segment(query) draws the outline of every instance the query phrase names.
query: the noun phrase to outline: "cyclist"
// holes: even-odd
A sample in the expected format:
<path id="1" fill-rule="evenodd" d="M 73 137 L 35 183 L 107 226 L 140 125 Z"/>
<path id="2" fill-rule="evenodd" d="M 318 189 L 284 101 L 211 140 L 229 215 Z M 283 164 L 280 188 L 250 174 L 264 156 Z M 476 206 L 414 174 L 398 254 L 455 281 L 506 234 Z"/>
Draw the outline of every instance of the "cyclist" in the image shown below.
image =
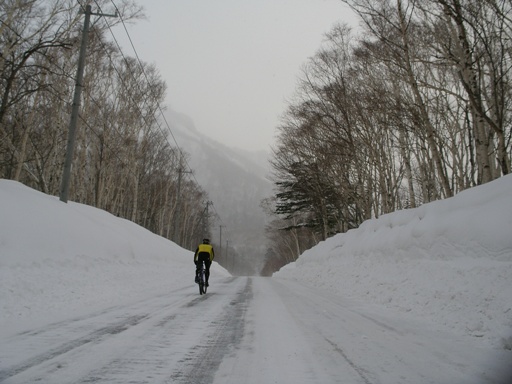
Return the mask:
<path id="1" fill-rule="evenodd" d="M 196 266 L 196 275 L 195 282 L 198 283 L 198 277 L 199 267 L 204 261 L 205 267 L 205 286 L 207 287 L 209 286 L 208 282 L 210 273 L 210 266 L 214 258 L 214 251 L 209 239 L 205 238 L 202 242 L 197 248 L 194 255 L 194 262 Z"/>

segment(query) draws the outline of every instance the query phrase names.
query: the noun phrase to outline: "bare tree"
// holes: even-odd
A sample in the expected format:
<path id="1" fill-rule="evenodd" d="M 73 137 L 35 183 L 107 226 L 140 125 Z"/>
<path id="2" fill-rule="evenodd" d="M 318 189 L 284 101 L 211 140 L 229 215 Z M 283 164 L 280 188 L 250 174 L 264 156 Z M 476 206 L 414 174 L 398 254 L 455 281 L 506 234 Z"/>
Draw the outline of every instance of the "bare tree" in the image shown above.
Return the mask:
<path id="1" fill-rule="evenodd" d="M 208 197 L 195 182 L 189 180 L 183 185 L 182 216 L 175 218 L 177 196 L 176 179 L 185 153 L 169 144 L 167 128 L 163 126 L 160 118 L 166 87 L 155 66 L 122 55 L 117 45 L 108 41 L 106 33 L 118 20 L 108 24 L 101 18 L 94 22 L 90 30 L 87 59 L 79 120 L 81 126 L 77 133 L 72 183 L 70 190 L 73 200 L 95 206 L 131 220 L 163 236 L 169 236 L 171 226 L 180 226 L 182 244 L 195 242 L 201 227 L 202 202 Z M 82 25 L 79 2 L 65 0 L 45 2 L 32 0 L 7 0 L 0 3 L 0 176 L 15 179 L 50 194 L 57 194 L 59 189 L 76 67 Z M 116 8 L 124 22 L 144 17 L 140 7 L 131 0 L 121 0 Z M 113 4 L 106 0 L 95 0 L 93 5 L 101 12 L 101 6 Z"/>
<path id="2" fill-rule="evenodd" d="M 512 4 L 504 2 L 465 0 L 439 0 L 431 2 L 437 6 L 438 18 L 444 21 L 447 34 L 451 39 L 445 38 L 439 42 L 441 54 L 454 65 L 470 106 L 477 159 L 479 166 L 479 180 L 484 183 L 498 177 L 500 173 L 504 175 L 510 173 L 510 154 L 508 153 L 510 144 L 510 128 L 507 134 L 506 129 L 510 124 L 510 73 L 512 63 L 510 59 L 510 41 L 505 38 L 512 28 L 512 22 L 507 16 L 511 11 Z M 495 169 L 493 157 L 488 155 L 494 151 L 496 144 L 496 158 L 500 169 Z"/>
<path id="3" fill-rule="evenodd" d="M 430 0 L 426 2 L 399 0 L 346 0 L 363 20 L 366 32 L 355 40 L 345 26 L 334 27 L 326 36 L 326 43 L 305 66 L 295 97 L 290 103 L 281 123 L 273 160 L 276 204 L 272 213 L 279 215 L 281 229 L 304 229 L 322 238 L 358 225 L 367 218 L 450 196 L 460 191 L 510 172 L 511 150 L 510 98 L 511 20 L 509 16 L 510 3 L 487 0 Z M 294 256 L 287 238 L 274 236 L 267 268 L 288 259 L 278 252 Z"/>

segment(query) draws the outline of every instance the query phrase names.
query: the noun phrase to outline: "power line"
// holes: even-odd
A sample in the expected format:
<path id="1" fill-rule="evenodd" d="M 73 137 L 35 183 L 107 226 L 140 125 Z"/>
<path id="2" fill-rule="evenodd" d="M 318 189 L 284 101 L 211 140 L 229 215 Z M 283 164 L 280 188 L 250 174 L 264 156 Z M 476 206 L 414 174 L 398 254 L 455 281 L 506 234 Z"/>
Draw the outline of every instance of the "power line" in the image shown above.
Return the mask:
<path id="1" fill-rule="evenodd" d="M 113 0 L 111 2 L 115 8 L 118 14 L 126 34 L 131 45 L 140 68 L 142 73 L 149 85 L 150 83 L 148 76 L 136 49 L 134 45 L 123 18 L 116 5 Z M 163 110 L 159 103 L 157 103 L 157 107 L 166 126 L 168 131 L 182 156 L 183 159 L 187 167 L 191 172 L 193 170 L 187 162 L 185 157 L 183 151 L 178 143 L 176 138 L 163 112 Z M 105 19 L 105 22 L 113 38 L 115 43 L 119 50 L 124 60 L 127 61 L 127 60 L 121 48 L 109 23 Z M 98 0 L 94 0 L 99 9 L 101 10 L 101 8 L 97 1 Z M 198 185 L 200 185 L 196 179 L 192 172 L 192 176 L 195 180 Z M 161 129 L 161 127 L 158 123 L 159 128 Z M 156 115 L 154 118 L 156 119 Z"/>
<path id="2" fill-rule="evenodd" d="M 68 133 L 68 137 L 66 155 L 63 171 L 62 182 L 60 193 L 60 201 L 67 203 L 68 199 L 72 163 L 75 141 L 75 136 L 78 119 L 79 108 L 80 104 L 80 99 L 82 88 L 83 76 L 85 64 L 85 57 L 88 39 L 90 18 L 93 13 L 90 5 L 87 5 L 85 11 L 85 18 L 83 26 L 82 36 L 78 62 L 76 79 L 72 110 Z M 106 16 L 108 15 L 94 14 L 101 16 Z"/>
<path id="3" fill-rule="evenodd" d="M 190 172 L 196 184 L 200 186 L 200 184 L 196 178 L 194 173 L 185 156 L 166 118 L 160 103 L 157 102 L 157 107 L 168 131 L 176 145 L 177 149 L 181 155 L 181 159 L 183 160 Z M 151 84 L 147 74 L 127 28 L 121 13 L 113 0 L 111 1 L 122 24 L 143 75 L 148 83 Z M 125 56 L 108 21 L 104 20 L 121 55 L 127 64 L 127 68 L 129 69 L 128 61 Z M 157 125 L 163 134 L 169 145 L 171 145 L 168 140 L 161 126 L 155 116 L 153 116 Z M 211 201 L 210 204 L 215 212 L 215 214 L 221 223 L 223 222 L 214 204 Z M 101 7 L 96 0 L 94 0 L 96 4 L 101 12 Z M 117 73 L 115 66 L 111 60 L 113 66 Z M 149 87 L 150 91 L 151 87 Z"/>

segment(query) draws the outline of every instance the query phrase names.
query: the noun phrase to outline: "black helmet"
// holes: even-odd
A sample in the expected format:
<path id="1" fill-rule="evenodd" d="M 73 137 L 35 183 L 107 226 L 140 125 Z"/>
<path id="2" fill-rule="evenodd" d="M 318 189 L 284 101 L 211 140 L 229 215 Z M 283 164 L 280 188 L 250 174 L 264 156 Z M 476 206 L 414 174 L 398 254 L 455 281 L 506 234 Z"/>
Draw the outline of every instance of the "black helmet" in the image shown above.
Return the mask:
<path id="1" fill-rule="evenodd" d="M 203 244 L 210 244 L 210 240 L 208 238 L 204 238 L 203 240 Z"/>

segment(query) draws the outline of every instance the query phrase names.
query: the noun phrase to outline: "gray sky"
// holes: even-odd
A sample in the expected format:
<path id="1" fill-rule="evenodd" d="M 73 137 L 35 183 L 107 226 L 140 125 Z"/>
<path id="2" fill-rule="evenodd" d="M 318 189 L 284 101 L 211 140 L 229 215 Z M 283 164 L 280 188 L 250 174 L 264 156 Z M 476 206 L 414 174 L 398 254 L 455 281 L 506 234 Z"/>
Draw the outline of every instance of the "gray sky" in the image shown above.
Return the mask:
<path id="1" fill-rule="evenodd" d="M 285 111 L 287 100 L 293 95 L 300 68 L 320 47 L 324 35 L 336 22 L 343 21 L 356 25 L 356 20 L 351 10 L 339 0 L 140 0 L 149 19 L 126 27 L 141 60 L 156 65 L 168 86 L 166 102 L 167 106 L 192 118 L 198 130 L 210 137 L 229 146 L 253 150 L 267 150 L 274 142 L 280 115 Z M 126 55 L 135 56 L 131 47 L 123 44 L 123 50 Z M 116 28 L 116 35 L 125 34 L 123 29 Z"/>

